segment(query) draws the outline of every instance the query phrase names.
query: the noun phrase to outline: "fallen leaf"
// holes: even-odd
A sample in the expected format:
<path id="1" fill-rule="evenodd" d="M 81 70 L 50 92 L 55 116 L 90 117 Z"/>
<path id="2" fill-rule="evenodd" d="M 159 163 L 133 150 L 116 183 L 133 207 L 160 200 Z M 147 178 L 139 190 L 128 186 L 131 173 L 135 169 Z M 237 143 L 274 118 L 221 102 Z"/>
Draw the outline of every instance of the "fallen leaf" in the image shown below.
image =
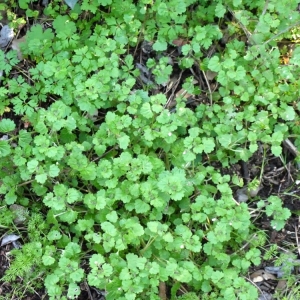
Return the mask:
<path id="1" fill-rule="evenodd" d="M 187 99 L 190 99 L 188 98 L 195 96 L 189 93 L 184 89 L 181 89 L 176 93 L 175 98 L 183 97 Z M 193 85 L 194 84 L 198 83 L 198 81 L 194 79 L 193 81 Z"/>
<path id="2" fill-rule="evenodd" d="M 255 277 L 251 280 L 255 283 L 264 281 L 264 278 L 261 276 L 256 276 L 258 277 Z"/>
<path id="3" fill-rule="evenodd" d="M 152 45 L 153 47 L 153 42 L 151 42 L 144 40 L 141 45 L 141 48 L 144 53 L 148 54 L 152 52 L 153 50 Z"/>
<path id="4" fill-rule="evenodd" d="M 285 280 L 279 280 L 277 285 L 275 289 L 278 290 L 283 290 L 286 286 L 287 281 Z"/>
<path id="5" fill-rule="evenodd" d="M 257 282 L 261 282 L 265 280 L 275 280 L 276 278 L 275 276 L 263 270 L 258 270 L 254 272 L 250 275 L 251 280 L 255 283 Z"/>
<path id="6" fill-rule="evenodd" d="M 172 44 L 173 44 L 178 47 L 180 47 L 186 44 L 188 44 L 188 41 L 185 40 L 181 38 L 179 38 L 174 40 L 173 39 Z"/>
<path id="7" fill-rule="evenodd" d="M 217 72 L 212 72 L 214 71 L 207 70 L 206 72 L 206 76 L 209 81 L 213 80 L 218 74 Z"/>
<path id="8" fill-rule="evenodd" d="M 10 234 L 3 237 L 3 238 L 0 246 L 4 246 L 13 242 L 17 241 L 21 237 L 14 234 Z"/>
<path id="9" fill-rule="evenodd" d="M 252 280 L 256 277 L 260 276 L 266 271 L 262 270 L 258 270 L 254 272 L 250 275 L 250 279 Z"/>
<path id="10" fill-rule="evenodd" d="M 265 273 L 262 275 L 265 280 L 276 280 L 276 277 L 274 275 L 267 272 L 263 272 Z"/>
<path id="11" fill-rule="evenodd" d="M 4 26 L 3 26 L 0 32 L 0 48 L 5 49 L 9 42 L 13 39 L 14 35 L 13 29 L 11 28 L 7 25 L 6 25 Z"/>
<path id="12" fill-rule="evenodd" d="M 26 36 L 21 37 L 23 38 L 18 39 L 14 39 L 11 46 L 12 49 L 17 51 L 17 55 L 19 59 L 19 60 L 23 60 L 23 56 L 20 49 L 20 44 L 25 42 L 26 40 Z"/>

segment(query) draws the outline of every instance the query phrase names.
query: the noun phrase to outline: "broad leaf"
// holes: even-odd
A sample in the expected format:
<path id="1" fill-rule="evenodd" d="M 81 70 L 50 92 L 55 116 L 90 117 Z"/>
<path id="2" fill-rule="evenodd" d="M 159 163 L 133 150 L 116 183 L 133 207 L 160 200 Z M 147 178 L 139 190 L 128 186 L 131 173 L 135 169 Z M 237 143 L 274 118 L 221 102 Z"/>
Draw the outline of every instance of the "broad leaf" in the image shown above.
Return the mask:
<path id="1" fill-rule="evenodd" d="M 0 122 L 0 132 L 2 133 L 6 133 L 14 130 L 16 127 L 15 123 L 12 120 L 8 119 L 2 119 Z"/>

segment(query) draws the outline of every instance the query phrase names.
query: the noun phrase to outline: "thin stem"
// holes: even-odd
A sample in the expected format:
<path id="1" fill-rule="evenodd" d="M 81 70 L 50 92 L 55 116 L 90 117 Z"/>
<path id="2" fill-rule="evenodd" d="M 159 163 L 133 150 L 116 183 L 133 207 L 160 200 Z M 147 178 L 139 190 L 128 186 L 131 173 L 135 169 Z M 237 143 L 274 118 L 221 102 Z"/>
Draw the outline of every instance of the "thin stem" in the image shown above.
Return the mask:
<path id="1" fill-rule="evenodd" d="M 277 34 L 275 35 L 271 38 L 262 44 L 265 45 L 267 44 L 278 37 L 282 34 L 299 25 L 300 25 L 300 22 L 295 23 L 294 25 L 292 25 L 281 31 Z"/>
<path id="2" fill-rule="evenodd" d="M 155 237 L 151 239 L 149 239 L 149 240 L 145 246 L 141 251 L 142 256 L 143 254 L 151 244 L 155 241 L 156 237 Z"/>
<path id="3" fill-rule="evenodd" d="M 33 180 L 35 179 L 31 180 L 30 180 L 17 185 L 17 187 L 23 186 L 28 184 L 36 180 Z"/>
<path id="4" fill-rule="evenodd" d="M 209 90 L 210 102 L 211 107 L 213 103 L 211 102 L 213 102 L 212 97 L 212 93 L 209 82 L 208 81 L 207 77 L 204 71 L 202 69 L 202 73 L 205 79 L 207 86 Z"/>

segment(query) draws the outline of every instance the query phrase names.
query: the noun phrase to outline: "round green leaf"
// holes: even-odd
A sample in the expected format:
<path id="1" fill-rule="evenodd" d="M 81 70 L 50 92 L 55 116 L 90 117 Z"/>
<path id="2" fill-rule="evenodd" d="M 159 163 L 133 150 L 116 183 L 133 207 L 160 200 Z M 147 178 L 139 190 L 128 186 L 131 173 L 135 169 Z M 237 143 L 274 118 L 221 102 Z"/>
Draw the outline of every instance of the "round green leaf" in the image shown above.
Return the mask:
<path id="1" fill-rule="evenodd" d="M 55 240 L 59 240 L 62 236 L 60 232 L 56 230 L 53 230 L 49 232 L 47 236 L 48 240 L 52 241 Z"/>
<path id="2" fill-rule="evenodd" d="M 10 146 L 7 141 L 0 141 L 0 157 L 4 157 L 10 154 L 11 150 Z"/>

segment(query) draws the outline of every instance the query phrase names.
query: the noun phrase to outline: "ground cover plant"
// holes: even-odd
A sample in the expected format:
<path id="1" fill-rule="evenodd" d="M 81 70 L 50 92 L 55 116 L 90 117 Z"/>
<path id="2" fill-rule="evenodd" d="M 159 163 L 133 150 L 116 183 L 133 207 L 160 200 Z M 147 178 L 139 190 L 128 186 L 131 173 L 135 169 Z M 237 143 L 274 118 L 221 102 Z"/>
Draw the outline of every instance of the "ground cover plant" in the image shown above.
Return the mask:
<path id="1" fill-rule="evenodd" d="M 8 46 L 1 52 L 0 123 L 0 216 L 1 232 L 19 234 L 24 247 L 11 250 L 11 263 L 0 281 L 13 284 L 15 299 L 23 299 L 26 293 L 44 288 L 49 299 L 79 299 L 84 285 L 103 292 L 107 299 L 258 299 L 260 290 L 246 277 L 249 267 L 261 265 L 263 247 L 267 242 L 266 231 L 256 228 L 255 219 L 268 218 L 271 228 L 280 231 L 291 214 L 277 194 L 259 196 L 258 191 L 262 188 L 264 168 L 269 158 L 287 163 L 295 153 L 287 154 L 285 146 L 289 141 L 296 149 L 300 146 L 299 129 L 299 80 L 300 48 L 295 44 L 292 52 L 279 42 L 296 41 L 300 18 L 296 1 L 182 1 L 116 0 L 50 1 L 3 1 L 2 16 L 16 32 L 25 36 L 16 48 Z M 233 170 L 237 165 L 249 162 L 256 154 L 263 159 L 253 179 Z M 236 196 L 236 190 L 243 190 L 242 199 Z M 24 15 L 29 23 L 24 27 Z"/>

